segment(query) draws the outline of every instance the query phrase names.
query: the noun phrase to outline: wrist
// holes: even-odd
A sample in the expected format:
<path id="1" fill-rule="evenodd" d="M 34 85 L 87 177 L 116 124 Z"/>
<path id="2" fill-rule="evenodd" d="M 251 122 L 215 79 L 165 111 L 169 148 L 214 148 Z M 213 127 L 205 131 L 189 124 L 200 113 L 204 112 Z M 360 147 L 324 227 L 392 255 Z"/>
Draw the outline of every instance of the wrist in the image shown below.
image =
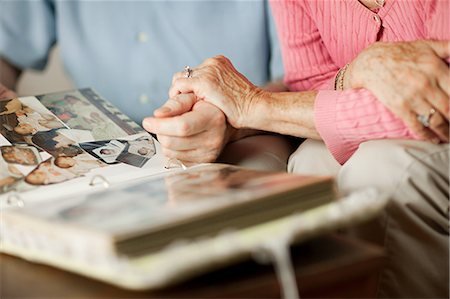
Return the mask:
<path id="1" fill-rule="evenodd" d="M 260 118 L 264 110 L 265 103 L 270 96 L 271 92 L 270 92 L 256 86 L 252 91 L 247 94 L 246 103 L 245 113 L 241 117 L 239 124 L 238 129 L 247 128 L 257 128 Z"/>

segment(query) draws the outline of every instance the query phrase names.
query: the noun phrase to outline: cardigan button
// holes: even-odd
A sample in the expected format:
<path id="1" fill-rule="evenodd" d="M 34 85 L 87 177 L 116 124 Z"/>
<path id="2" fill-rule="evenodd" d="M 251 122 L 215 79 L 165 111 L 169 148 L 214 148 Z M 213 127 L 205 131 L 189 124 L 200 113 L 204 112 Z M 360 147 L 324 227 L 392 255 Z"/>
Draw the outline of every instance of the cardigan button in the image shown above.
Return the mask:
<path id="1" fill-rule="evenodd" d="M 381 21 L 380 17 L 376 14 L 374 15 L 373 16 L 373 20 L 378 23 L 381 23 Z"/>

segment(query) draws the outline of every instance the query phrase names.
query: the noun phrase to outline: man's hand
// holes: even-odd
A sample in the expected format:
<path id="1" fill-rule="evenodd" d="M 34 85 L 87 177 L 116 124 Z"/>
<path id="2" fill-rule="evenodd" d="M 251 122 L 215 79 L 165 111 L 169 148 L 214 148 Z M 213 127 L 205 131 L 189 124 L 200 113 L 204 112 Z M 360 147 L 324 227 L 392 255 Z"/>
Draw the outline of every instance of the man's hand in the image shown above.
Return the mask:
<path id="1" fill-rule="evenodd" d="M 17 94 L 13 91 L 7 88 L 3 85 L 0 82 L 0 100 L 4 100 L 11 99 L 17 97 Z"/>
<path id="2" fill-rule="evenodd" d="M 403 120 L 410 129 L 423 139 L 432 141 L 436 143 L 449 141 L 449 112 L 450 78 L 449 68 L 445 61 L 449 56 L 450 46 L 448 41 L 443 42 L 435 41 L 416 41 L 412 42 L 384 43 L 376 43 L 361 52 L 349 66 L 344 78 L 344 88 L 365 88 L 372 92 L 380 101 L 396 115 Z M 418 115 L 429 116 L 429 128 L 425 127 L 418 119 Z"/>
<path id="3" fill-rule="evenodd" d="M 196 163 L 211 162 L 215 161 L 228 141 L 231 133 L 234 129 L 227 125 L 226 118 L 222 111 L 213 105 L 202 100 L 198 101 L 194 94 L 180 94 L 171 98 L 160 108 L 154 111 L 155 117 L 149 117 L 144 119 L 143 126 L 146 130 L 157 135 L 158 139 L 162 146 L 164 154 L 169 158 L 175 158 L 185 163 Z"/>

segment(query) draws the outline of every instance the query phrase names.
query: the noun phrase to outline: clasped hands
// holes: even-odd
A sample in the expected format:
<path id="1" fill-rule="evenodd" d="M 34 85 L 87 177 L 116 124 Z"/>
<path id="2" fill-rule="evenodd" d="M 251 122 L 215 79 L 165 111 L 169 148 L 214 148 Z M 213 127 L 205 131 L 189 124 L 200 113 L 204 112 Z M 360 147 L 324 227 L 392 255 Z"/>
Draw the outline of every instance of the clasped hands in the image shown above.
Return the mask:
<path id="1" fill-rule="evenodd" d="M 254 85 L 235 69 L 229 60 L 221 55 L 207 60 L 192 71 L 191 77 L 186 76 L 184 71 L 173 75 L 172 86 L 169 92 L 169 100 L 160 108 L 154 111 L 154 117 L 144 118 L 143 125 L 146 130 L 157 135 L 165 155 L 169 158 L 175 158 L 186 163 L 212 162 L 216 160 L 225 145 L 232 140 L 237 129 L 245 127 L 249 120 L 244 117 L 249 116 L 250 102 L 254 95 L 262 90 Z"/>
<path id="2" fill-rule="evenodd" d="M 442 41 L 422 40 L 422 41 L 387 43 L 376 43 L 363 50 L 353 61 L 349 66 L 344 81 L 344 88 L 366 88 L 393 113 L 403 121 L 420 139 L 435 142 L 449 142 L 449 113 L 450 75 L 448 63 L 450 48 L 450 41 Z M 424 117 L 427 122 L 421 122 L 419 117 Z"/>
<path id="3" fill-rule="evenodd" d="M 170 99 L 160 108 L 154 111 L 154 117 L 146 118 L 143 123 L 145 129 L 157 135 L 166 156 L 186 162 L 213 162 L 238 128 L 251 128 L 256 118 L 266 117 L 255 112 L 255 102 L 271 98 L 264 95 L 268 92 L 254 85 L 234 68 L 231 62 L 222 55 L 208 59 L 192 71 L 189 77 L 182 72 L 175 73 L 169 93 Z M 449 67 L 445 61 L 449 55 L 449 42 L 427 41 L 413 41 L 415 42 L 376 43 L 363 50 L 350 64 L 345 75 L 344 89 L 364 88 L 370 91 L 393 113 L 402 120 L 421 139 L 436 143 L 449 141 L 449 110 L 450 78 Z M 434 111 L 429 120 L 429 126 L 425 127 L 417 117 Z"/>

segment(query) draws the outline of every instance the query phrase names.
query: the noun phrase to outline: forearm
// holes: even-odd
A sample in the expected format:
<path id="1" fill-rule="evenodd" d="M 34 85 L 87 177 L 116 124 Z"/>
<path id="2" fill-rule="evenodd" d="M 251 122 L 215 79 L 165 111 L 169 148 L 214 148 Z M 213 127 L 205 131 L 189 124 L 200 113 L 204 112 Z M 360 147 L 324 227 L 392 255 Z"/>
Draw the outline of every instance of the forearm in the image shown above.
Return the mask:
<path id="1" fill-rule="evenodd" d="M 11 90 L 15 90 L 18 80 L 19 76 L 20 78 L 21 70 L 15 67 L 4 59 L 0 57 L 0 84 Z"/>
<path id="2" fill-rule="evenodd" d="M 250 112 L 243 126 L 247 128 L 255 129 L 305 138 L 321 139 L 315 127 L 314 120 L 314 103 L 317 93 L 316 91 L 300 92 L 269 92 L 261 90 L 253 99 Z"/>
<path id="3" fill-rule="evenodd" d="M 291 92 L 273 93 L 260 90 L 252 97 L 252 103 L 241 127 L 267 131 L 300 137 L 324 140 L 329 149 L 338 161 L 343 164 L 353 153 L 361 142 L 376 139 L 413 139 L 417 138 L 405 125 L 402 121 L 394 115 L 367 90 L 360 89 L 342 92 L 336 91 L 325 91 Z"/>
<path id="4" fill-rule="evenodd" d="M 230 126 L 229 127 L 228 142 L 232 142 L 246 137 L 257 135 L 267 134 L 271 134 L 273 132 L 262 131 L 264 130 L 246 129 L 236 129 Z M 283 92 L 288 90 L 287 86 L 284 83 L 282 78 L 272 80 L 262 87 L 262 89 L 273 92 Z"/>

